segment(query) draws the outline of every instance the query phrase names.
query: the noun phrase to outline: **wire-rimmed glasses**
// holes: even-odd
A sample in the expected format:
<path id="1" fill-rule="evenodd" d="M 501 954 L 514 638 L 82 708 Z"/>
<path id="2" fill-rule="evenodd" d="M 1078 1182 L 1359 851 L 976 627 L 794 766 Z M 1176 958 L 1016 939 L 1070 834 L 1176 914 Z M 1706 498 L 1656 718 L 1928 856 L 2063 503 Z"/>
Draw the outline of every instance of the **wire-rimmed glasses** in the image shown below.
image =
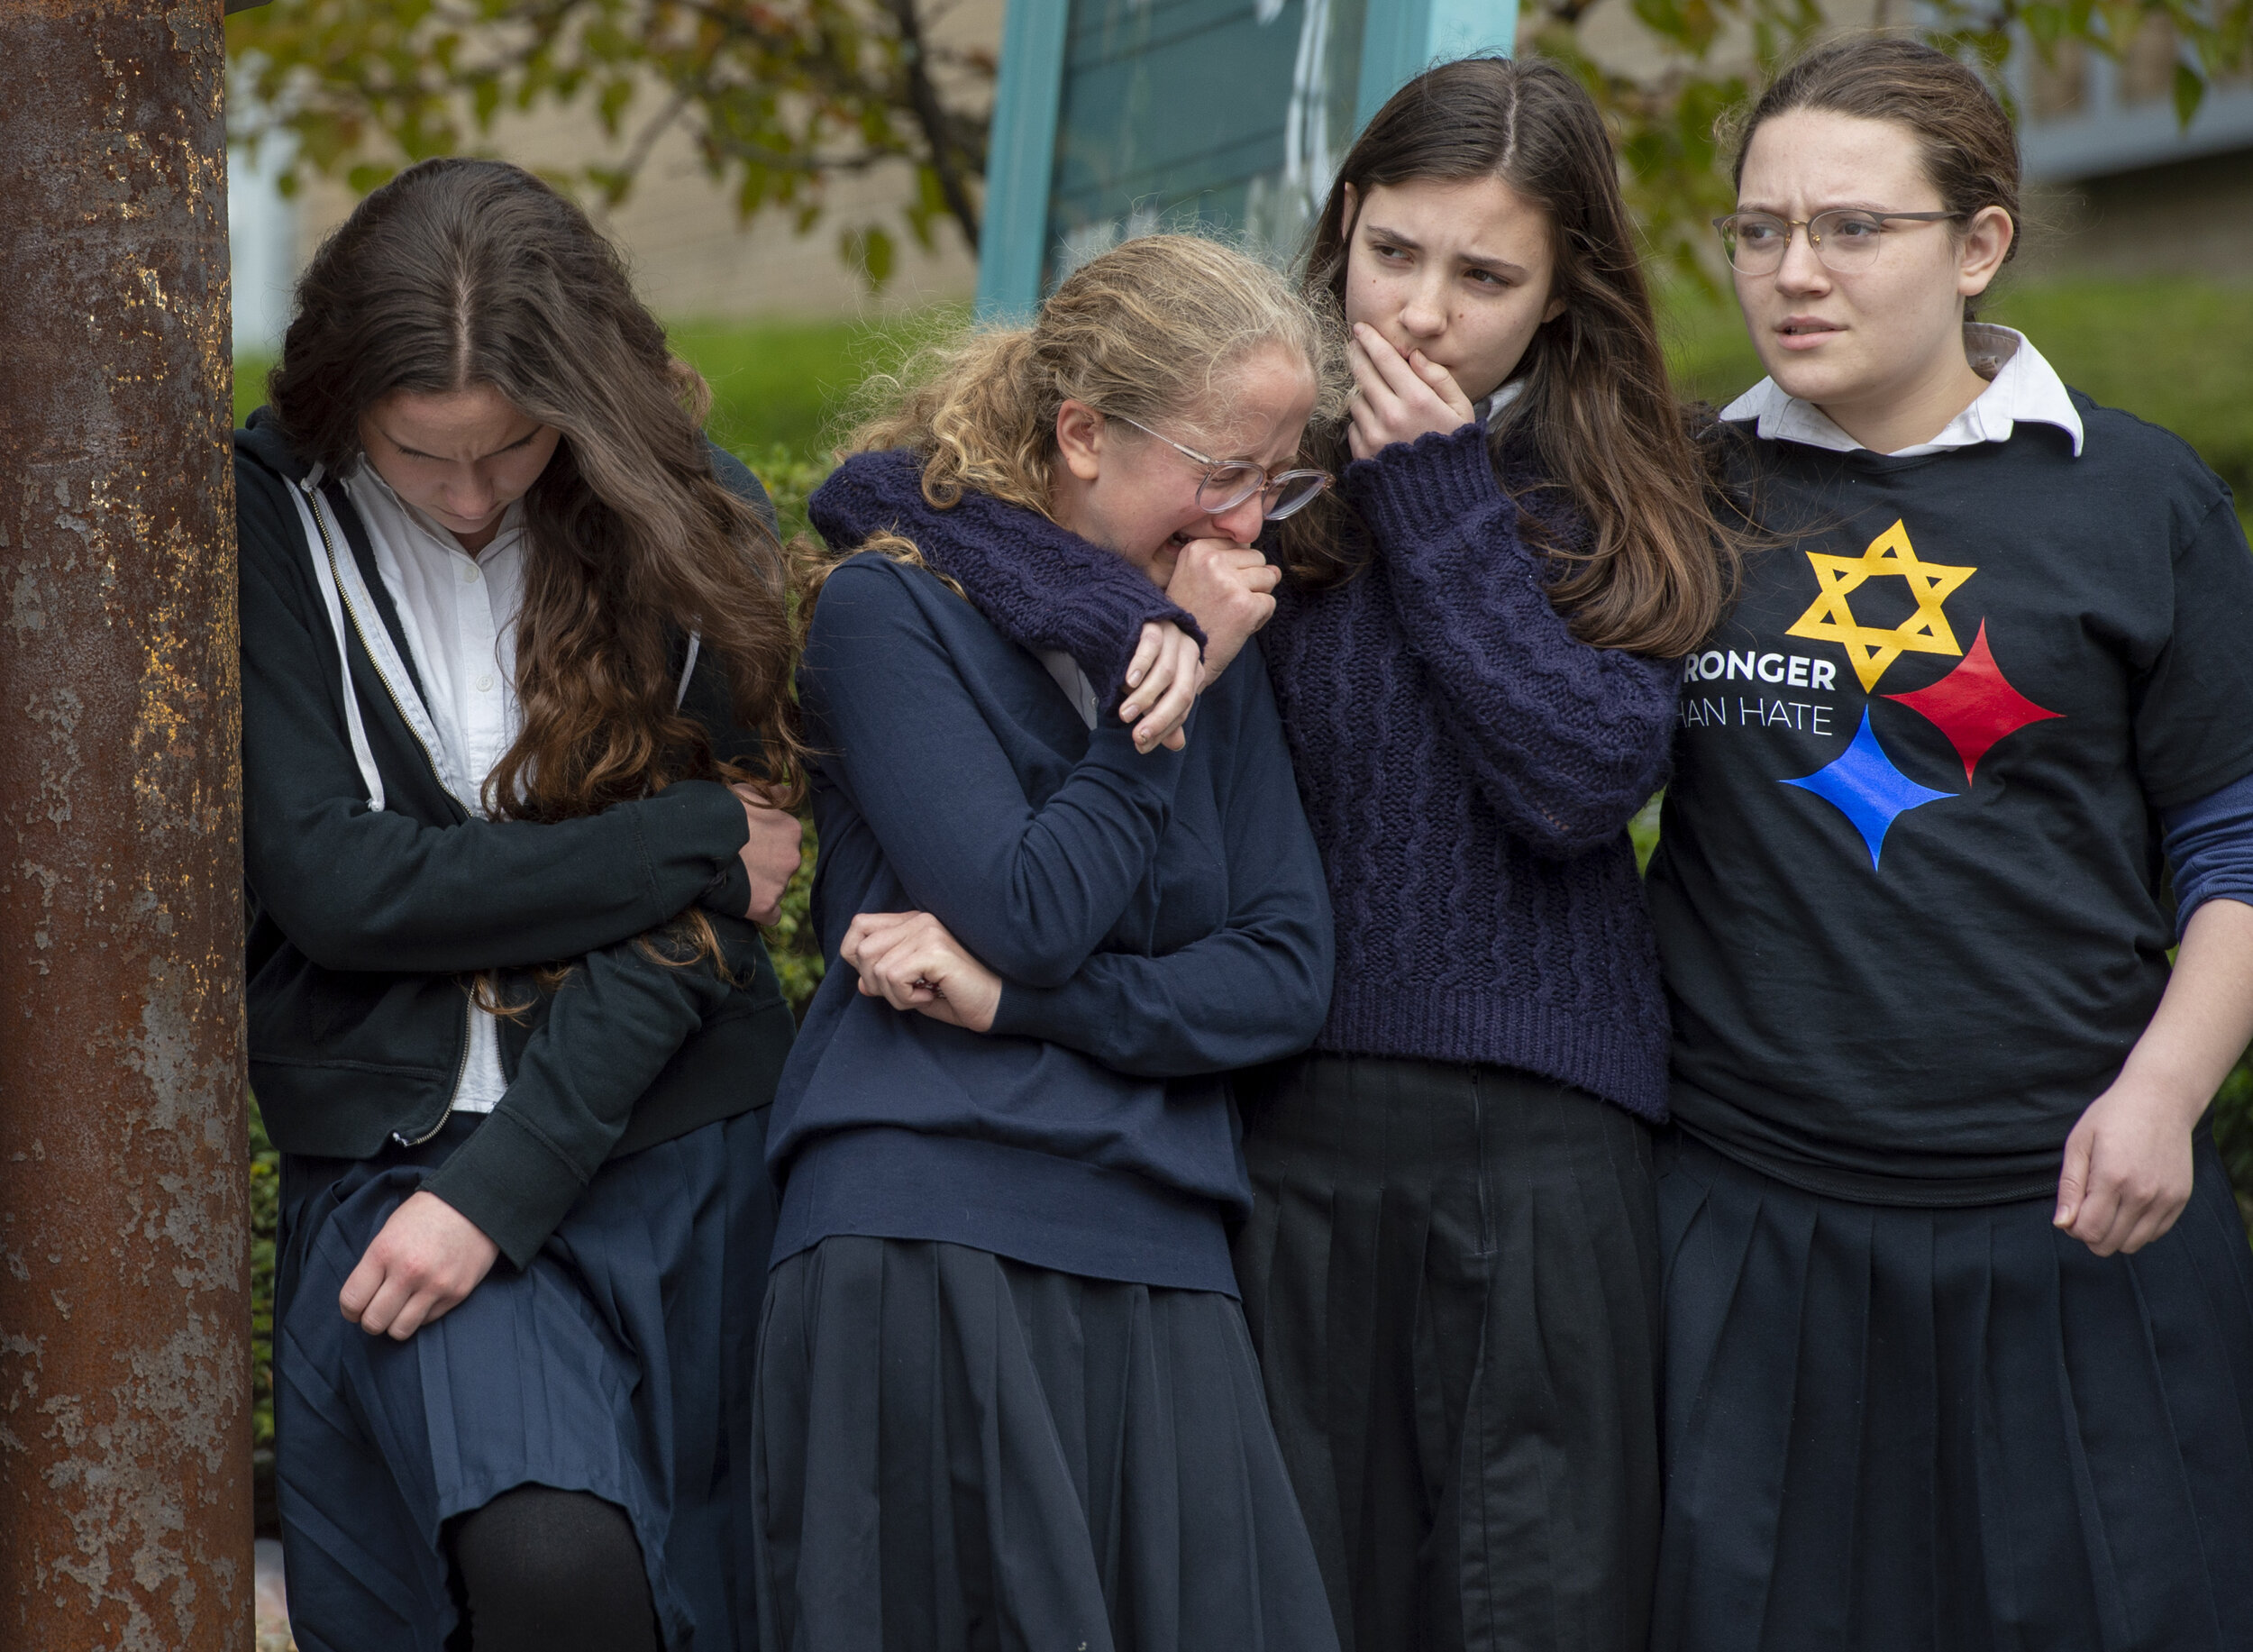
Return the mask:
<path id="1" fill-rule="evenodd" d="M 1248 461 L 1217 461 L 1175 442 L 1124 415 L 1109 414 L 1171 447 L 1205 469 L 1196 496 L 1198 505 L 1210 516 L 1218 516 L 1259 493 L 1264 520 L 1279 521 L 1297 512 L 1334 484 L 1327 471 L 1306 469 L 1287 470 L 1271 476 L 1263 468 Z"/>
<path id="2" fill-rule="evenodd" d="M 1943 222 L 1965 216 L 1957 212 L 1889 212 L 1841 208 L 1818 213 L 1810 220 L 1791 220 L 1768 213 L 1741 212 L 1712 220 L 1732 267 L 1741 274 L 1770 275 L 1781 268 L 1794 230 L 1805 228 L 1810 245 L 1820 262 L 1834 273 L 1853 273 L 1871 268 L 1876 259 L 1890 221 Z"/>

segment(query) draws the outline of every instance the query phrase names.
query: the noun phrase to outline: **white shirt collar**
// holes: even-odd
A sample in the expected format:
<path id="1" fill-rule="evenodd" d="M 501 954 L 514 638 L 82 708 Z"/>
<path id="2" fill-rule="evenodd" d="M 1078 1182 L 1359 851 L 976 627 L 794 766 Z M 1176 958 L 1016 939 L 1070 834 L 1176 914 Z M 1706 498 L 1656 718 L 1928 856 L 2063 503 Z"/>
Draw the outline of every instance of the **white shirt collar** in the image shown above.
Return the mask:
<path id="1" fill-rule="evenodd" d="M 1514 379 L 1506 382 L 1493 392 L 1474 405 L 1473 412 L 1481 424 L 1490 424 L 1496 414 L 1519 397 L 1526 388 L 1526 379 Z"/>
<path id="2" fill-rule="evenodd" d="M 432 550 L 442 555 L 465 556 L 477 562 L 494 561 L 519 551 L 524 531 L 524 513 L 521 498 L 507 506 L 494 540 L 477 552 L 466 551 L 452 532 L 397 494 L 364 457 L 344 479 L 347 491 L 366 516 L 366 505 L 370 498 L 382 500 L 381 509 L 411 525 Z"/>
<path id="3" fill-rule="evenodd" d="M 454 770 L 474 794 L 521 729 L 522 711 L 515 694 L 515 626 L 523 598 L 524 535 L 522 501 L 512 503 L 493 542 L 479 554 L 467 552 L 455 536 L 402 498 L 364 461 L 344 479 L 344 487 L 367 529 L 379 576 L 388 591 L 423 692 L 425 709 Z"/>
<path id="4" fill-rule="evenodd" d="M 1966 347 L 1975 370 L 1989 380 L 1988 388 L 1929 442 L 1898 450 L 1892 457 L 1917 456 L 1993 442 L 2008 442 L 2018 422 L 2045 422 L 2068 433 L 2077 458 L 2085 441 L 2083 422 L 2057 373 L 2021 333 L 1993 324 L 1971 323 L 1965 327 Z M 1732 402 L 1719 415 L 1726 421 L 1756 419 L 1756 434 L 1763 439 L 1791 441 L 1835 452 L 1864 451 L 1862 446 L 1813 405 L 1785 394 L 1772 378 L 1765 379 Z"/>

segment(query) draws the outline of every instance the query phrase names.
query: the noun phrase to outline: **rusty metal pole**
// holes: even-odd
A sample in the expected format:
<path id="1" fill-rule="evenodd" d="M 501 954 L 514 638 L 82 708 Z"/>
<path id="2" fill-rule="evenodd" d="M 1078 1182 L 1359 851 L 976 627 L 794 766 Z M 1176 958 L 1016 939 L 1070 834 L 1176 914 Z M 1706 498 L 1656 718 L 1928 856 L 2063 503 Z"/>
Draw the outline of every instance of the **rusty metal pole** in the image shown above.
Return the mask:
<path id="1" fill-rule="evenodd" d="M 0 0 L 0 1647 L 9 1652 L 245 1652 L 253 1630 L 236 622 L 221 0 Z"/>

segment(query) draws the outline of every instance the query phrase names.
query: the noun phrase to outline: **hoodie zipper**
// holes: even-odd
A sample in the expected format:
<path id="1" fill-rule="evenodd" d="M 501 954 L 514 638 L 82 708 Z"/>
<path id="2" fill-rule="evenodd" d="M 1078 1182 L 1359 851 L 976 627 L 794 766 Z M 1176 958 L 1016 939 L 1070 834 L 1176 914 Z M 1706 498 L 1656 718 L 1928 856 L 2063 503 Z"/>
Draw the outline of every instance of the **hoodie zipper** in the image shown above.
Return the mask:
<path id="1" fill-rule="evenodd" d="M 424 1145 L 442 1131 L 451 1118 L 453 1097 L 459 1093 L 469 1059 L 471 1038 L 471 1028 L 469 1018 L 479 1012 L 473 999 L 465 1001 L 462 1045 L 452 1083 L 447 1093 L 445 1105 L 429 1128 L 419 1135 L 411 1136 L 403 1131 L 394 1130 L 391 1136 L 400 1146 L 411 1148 Z"/>
<path id="2" fill-rule="evenodd" d="M 461 1045 L 453 1081 L 447 1092 L 446 1104 L 428 1129 L 414 1136 L 395 1129 L 391 1137 L 402 1146 L 412 1148 L 427 1143 L 443 1129 L 451 1116 L 452 1098 L 459 1093 L 470 1055 L 472 1028 L 469 1018 L 478 1012 L 474 999 L 465 1002 Z M 322 509 L 323 501 L 316 488 L 300 485 L 312 507 L 312 515 L 340 593 L 340 604 L 365 653 L 372 660 L 373 654 L 354 604 L 342 598 L 343 587 L 335 550 Z M 377 674 L 402 726 L 406 727 L 423 756 L 441 792 L 452 799 L 435 758 L 407 716 L 388 677 L 379 670 Z"/>

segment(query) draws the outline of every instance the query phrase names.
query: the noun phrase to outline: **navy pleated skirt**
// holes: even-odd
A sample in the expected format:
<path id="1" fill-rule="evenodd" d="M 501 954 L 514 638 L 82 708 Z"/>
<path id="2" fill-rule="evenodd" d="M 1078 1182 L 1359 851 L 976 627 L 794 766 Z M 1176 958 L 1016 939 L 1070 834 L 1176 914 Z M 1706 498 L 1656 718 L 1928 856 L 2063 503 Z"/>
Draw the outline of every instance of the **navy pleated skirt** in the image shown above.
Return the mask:
<path id="1" fill-rule="evenodd" d="M 1653 1646 L 1659 1652 L 2194 1652 L 2253 1648 L 2253 1255 L 2220 1159 L 2202 1136 L 2193 1200 L 2171 1232 L 2135 1255 L 2099 1258 L 2051 1227 L 2052 1200 L 1942 1209 L 1863 1205 L 1796 1191 L 1679 1135 L 1663 1151 L 1659 1201 L 1665 1272 L 1665 1514 Z"/>
<path id="2" fill-rule="evenodd" d="M 1616 1107 L 1566 1086 L 1494 1066 L 1312 1055 L 1246 1077 L 1240 1086 L 1255 1209 L 1236 1245 L 1236 1267 L 1279 1438 L 1330 1589 L 1343 1644 L 1357 1652 L 1644 1652 L 1658 1529 L 1658 1259 L 1651 1131 Z"/>
<path id="3" fill-rule="evenodd" d="M 1337 1643 L 1312 1553 L 1272 1438 L 1238 1304 L 1226 1295 L 1082 1278 L 943 1243 L 835 1236 L 779 1264 L 767 1289 L 754 1423 L 763 1644 L 775 1652 L 1334 1652 Z"/>
<path id="4" fill-rule="evenodd" d="M 440 1652 L 459 1620 L 447 1547 L 447 1523 L 522 1483 L 588 1492 L 625 1510 L 638 1538 L 669 1652 L 734 1652 L 755 1646 L 743 1465 L 757 1302 L 774 1222 L 761 1110 L 714 1124 L 605 1164 L 527 1270 L 501 1261 L 466 1301 L 405 1342 L 367 1335 L 341 1316 L 337 1292 L 385 1219 L 476 1127 L 460 1118 L 429 1143 L 360 1162 L 286 1158 L 276 1324 L 277 1476 L 292 1628 L 301 1652 Z"/>

